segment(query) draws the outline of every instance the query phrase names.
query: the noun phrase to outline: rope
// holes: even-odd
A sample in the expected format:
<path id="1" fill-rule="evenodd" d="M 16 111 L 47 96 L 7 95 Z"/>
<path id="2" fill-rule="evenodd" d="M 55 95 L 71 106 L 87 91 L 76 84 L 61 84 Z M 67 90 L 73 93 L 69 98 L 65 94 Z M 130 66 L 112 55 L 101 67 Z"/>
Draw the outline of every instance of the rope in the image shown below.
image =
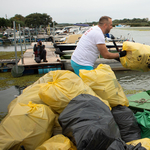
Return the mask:
<path id="1" fill-rule="evenodd" d="M 138 104 L 150 103 L 150 102 L 147 101 L 150 100 L 150 99 L 147 99 L 147 100 L 143 98 L 139 99 L 141 100 L 129 101 L 131 102 L 140 103 Z"/>

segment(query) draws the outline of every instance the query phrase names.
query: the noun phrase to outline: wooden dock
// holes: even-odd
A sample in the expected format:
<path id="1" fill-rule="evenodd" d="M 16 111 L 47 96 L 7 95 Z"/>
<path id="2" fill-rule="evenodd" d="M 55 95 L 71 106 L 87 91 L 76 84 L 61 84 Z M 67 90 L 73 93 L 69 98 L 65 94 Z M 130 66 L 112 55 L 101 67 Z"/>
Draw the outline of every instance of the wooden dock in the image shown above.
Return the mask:
<path id="1" fill-rule="evenodd" d="M 121 63 L 116 60 L 112 59 L 110 59 L 98 58 L 95 63 L 94 65 L 94 69 L 97 68 L 98 65 L 101 64 L 106 64 L 110 66 L 112 70 L 116 71 L 114 70 L 121 70 L 119 71 L 123 70 L 122 71 L 126 70 L 130 70 L 129 69 L 124 68 Z M 71 60 L 69 59 L 63 59 L 60 61 L 64 62 L 64 68 L 67 70 L 73 70 L 73 68 L 71 66 Z"/>
<path id="2" fill-rule="evenodd" d="M 63 62 L 62 64 L 61 59 L 58 54 L 57 56 L 55 53 L 55 49 L 52 45 L 48 44 L 50 45 L 45 45 L 44 41 L 43 44 L 47 47 L 45 48 L 47 53 L 46 56 L 46 58 L 48 62 L 43 62 L 43 61 L 42 59 L 41 63 L 37 63 L 34 59 L 35 59 L 35 56 L 33 52 L 33 48 L 34 42 L 31 46 L 31 48 L 27 49 L 23 56 L 23 58 L 18 62 L 18 66 L 22 66 L 25 67 L 25 70 L 35 69 L 42 68 L 42 69 L 47 68 L 59 68 L 63 69 Z"/>

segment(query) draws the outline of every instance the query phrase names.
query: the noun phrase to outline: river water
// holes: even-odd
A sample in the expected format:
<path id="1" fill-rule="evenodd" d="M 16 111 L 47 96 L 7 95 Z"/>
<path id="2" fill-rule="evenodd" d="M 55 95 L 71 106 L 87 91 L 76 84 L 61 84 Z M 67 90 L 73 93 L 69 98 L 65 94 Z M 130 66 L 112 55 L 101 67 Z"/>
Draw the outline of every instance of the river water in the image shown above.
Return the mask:
<path id="1" fill-rule="evenodd" d="M 138 92 L 145 90 L 150 90 L 150 72 L 146 72 L 130 71 L 115 71 L 116 79 L 117 77 L 118 81 L 121 85 L 127 97 Z M 150 45 L 150 28 L 144 28 L 145 29 L 143 32 L 143 28 L 134 28 L 125 29 L 113 28 L 110 33 L 114 35 L 115 37 L 119 37 L 121 36 L 123 37 L 132 39 L 132 37 L 134 41 L 140 43 Z M 5 90 L 0 91 L 0 113 L 2 113 L 1 116 L 2 114 L 7 112 L 7 107 L 10 102 L 15 98 L 15 95 L 17 95 L 21 94 L 22 90 L 21 88 L 13 86 L 14 87 L 9 88 Z M 4 47 L 0 46 L 0 51 L 14 51 L 14 46 L 10 46 Z M 17 46 L 17 50 L 19 51 L 20 50 L 20 46 Z"/>

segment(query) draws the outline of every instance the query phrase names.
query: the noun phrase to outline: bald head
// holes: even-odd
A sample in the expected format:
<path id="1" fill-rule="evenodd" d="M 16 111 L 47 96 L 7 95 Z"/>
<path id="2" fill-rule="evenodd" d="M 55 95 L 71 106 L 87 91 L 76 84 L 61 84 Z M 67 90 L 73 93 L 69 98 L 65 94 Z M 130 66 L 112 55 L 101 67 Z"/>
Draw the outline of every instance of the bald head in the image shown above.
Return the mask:
<path id="1" fill-rule="evenodd" d="M 112 18 L 107 16 L 102 16 L 99 20 L 99 21 L 98 25 L 101 26 L 104 24 L 109 24 L 109 23 Z"/>
<path id="2" fill-rule="evenodd" d="M 110 17 L 106 16 L 102 16 L 99 20 L 98 26 L 99 26 L 104 34 L 105 34 L 109 33 L 112 28 L 112 19 Z"/>

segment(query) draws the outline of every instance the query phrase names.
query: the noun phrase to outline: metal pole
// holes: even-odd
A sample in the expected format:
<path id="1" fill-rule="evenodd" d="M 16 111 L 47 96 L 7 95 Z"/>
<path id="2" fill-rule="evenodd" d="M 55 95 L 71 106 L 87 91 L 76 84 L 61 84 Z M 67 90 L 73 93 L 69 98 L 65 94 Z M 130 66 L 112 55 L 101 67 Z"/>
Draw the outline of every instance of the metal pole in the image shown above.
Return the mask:
<path id="1" fill-rule="evenodd" d="M 15 55 L 16 67 L 16 71 L 18 74 L 18 64 L 17 57 L 17 53 L 16 40 L 16 34 L 15 21 L 13 21 L 14 33 L 14 39 L 15 51 Z"/>
<path id="2" fill-rule="evenodd" d="M 54 45 L 55 43 L 55 32 L 54 25 L 54 21 L 53 24 L 53 35 Z"/>
<path id="3" fill-rule="evenodd" d="M 19 32 L 20 40 L 21 52 L 21 56 L 22 64 L 24 64 L 23 56 L 22 45 L 21 33 L 20 28 L 20 23 L 19 25 Z"/>
<path id="4" fill-rule="evenodd" d="M 37 39 L 37 26 L 36 28 L 36 38 L 35 43 Z"/>
<path id="5" fill-rule="evenodd" d="M 30 29 L 29 27 L 29 31 L 30 41 L 30 45 L 31 43 L 31 36 Z"/>
<path id="6" fill-rule="evenodd" d="M 23 30 L 24 40 L 25 50 L 26 52 L 26 44 L 25 39 L 26 41 L 25 36 L 25 29 Z"/>

